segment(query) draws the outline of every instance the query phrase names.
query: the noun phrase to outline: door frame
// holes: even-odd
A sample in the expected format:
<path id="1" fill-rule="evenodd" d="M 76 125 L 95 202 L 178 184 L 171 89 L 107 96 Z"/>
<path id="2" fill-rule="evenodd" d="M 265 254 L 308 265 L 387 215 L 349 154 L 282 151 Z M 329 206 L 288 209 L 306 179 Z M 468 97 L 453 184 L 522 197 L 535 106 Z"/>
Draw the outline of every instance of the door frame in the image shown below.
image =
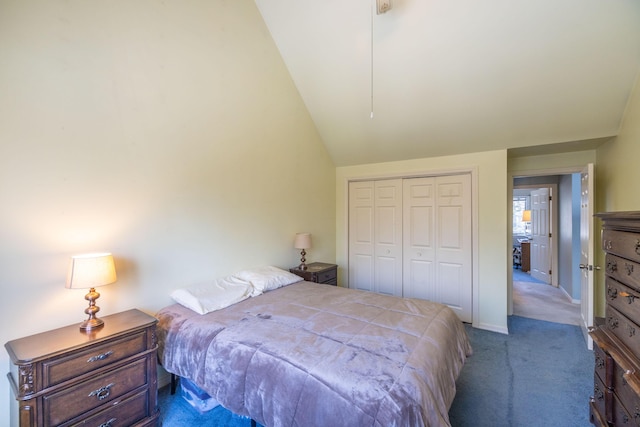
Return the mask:
<path id="1" fill-rule="evenodd" d="M 513 220 L 513 194 L 514 186 L 513 184 L 514 178 L 523 177 L 545 176 L 554 175 L 565 175 L 577 173 L 581 173 L 587 165 L 580 166 L 560 168 L 514 171 L 508 171 L 508 186 L 507 190 L 509 195 L 508 208 L 508 222 L 507 227 L 509 243 L 513 240 L 512 222 Z M 508 246 L 509 252 L 506 256 L 508 260 L 507 283 L 507 296 L 508 300 L 507 311 L 508 315 L 513 315 L 513 261 L 511 251 L 511 245 Z M 555 225 L 553 235 L 557 236 L 557 230 L 558 218 L 556 213 L 555 217 L 551 217 Z M 558 272 L 557 258 L 554 257 L 555 261 L 553 263 L 552 269 Z M 533 185 L 530 187 L 539 188 L 552 185 L 551 183 L 546 185 Z M 557 199 L 553 206 L 552 210 L 557 210 L 558 202 Z M 555 274 L 551 277 L 557 281 L 558 274 Z M 558 193 L 557 186 L 553 193 L 557 196 Z M 592 240 L 596 236 L 591 236 Z M 557 253 L 557 248 L 553 253 Z M 519 188 L 525 188 L 520 185 Z"/>
<path id="2" fill-rule="evenodd" d="M 344 224 L 346 224 L 346 237 L 342 243 L 347 259 L 347 265 L 349 265 L 349 182 L 391 179 L 402 179 L 441 176 L 463 174 L 470 174 L 471 180 L 472 248 L 472 319 L 473 317 L 472 326 L 476 328 L 479 322 L 479 232 L 478 169 L 477 165 L 469 167 L 457 168 L 439 170 L 421 170 L 410 173 L 405 172 L 373 174 L 354 177 L 345 177 L 343 184 L 345 188 L 344 193 L 344 209 L 342 213 Z M 347 280 L 344 286 L 349 288 L 348 277 L 347 273 Z"/>

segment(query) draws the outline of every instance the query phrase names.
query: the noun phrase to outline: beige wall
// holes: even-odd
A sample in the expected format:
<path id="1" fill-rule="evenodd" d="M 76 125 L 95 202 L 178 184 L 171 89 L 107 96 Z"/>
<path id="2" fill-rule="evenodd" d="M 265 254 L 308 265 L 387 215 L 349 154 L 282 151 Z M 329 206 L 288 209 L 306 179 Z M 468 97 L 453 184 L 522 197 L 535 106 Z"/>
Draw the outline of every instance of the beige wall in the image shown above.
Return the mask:
<path id="1" fill-rule="evenodd" d="M 299 263 L 299 252 L 292 247 L 294 232 L 307 231 L 314 235 L 309 261 L 335 261 L 335 169 L 275 47 L 253 1 L 89 2 L 3 0 L 0 4 L 0 264 L 0 342 L 82 321 L 86 291 L 63 288 L 69 255 L 105 249 L 114 253 L 119 281 L 99 289 L 101 313 L 105 315 L 136 307 L 151 313 L 171 302 L 167 294 L 177 287 L 228 274 L 246 267 L 270 264 L 286 267 Z M 0 426 L 6 426 L 11 397 L 4 373 L 9 369 L 9 357 L 3 349 L 0 353 Z"/>
<path id="2" fill-rule="evenodd" d="M 451 156 L 336 168 L 336 178 L 337 262 L 340 266 L 340 283 L 346 286 L 348 279 L 346 268 L 348 264 L 348 180 L 371 179 L 389 176 L 412 176 L 434 174 L 451 171 L 473 170 L 475 178 L 474 184 L 477 196 L 473 202 L 477 211 L 478 222 L 474 226 L 478 239 L 474 247 L 481 249 L 475 251 L 476 281 L 474 296 L 474 326 L 485 329 L 503 332 L 507 332 L 507 230 L 505 226 L 507 215 L 507 163 L 506 150 L 494 151 Z"/>
<path id="3" fill-rule="evenodd" d="M 600 147 L 597 151 L 596 186 L 596 212 L 624 211 L 640 211 L 640 166 L 640 84 L 638 79 L 627 106 L 619 134 L 616 138 Z M 604 274 L 602 269 L 597 273 L 597 297 L 596 316 L 604 316 L 605 297 Z M 604 252 L 599 249 L 600 241 L 598 240 L 596 254 L 597 265 L 604 266 Z M 599 220 L 596 224 L 596 230 L 601 226 Z"/>

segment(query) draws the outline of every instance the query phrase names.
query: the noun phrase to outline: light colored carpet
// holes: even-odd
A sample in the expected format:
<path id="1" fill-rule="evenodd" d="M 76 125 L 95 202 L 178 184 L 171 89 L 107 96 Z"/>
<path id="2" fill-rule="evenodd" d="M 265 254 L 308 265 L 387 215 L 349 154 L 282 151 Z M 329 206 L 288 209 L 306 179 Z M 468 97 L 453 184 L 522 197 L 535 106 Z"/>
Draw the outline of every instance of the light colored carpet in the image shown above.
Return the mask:
<path id="1" fill-rule="evenodd" d="M 560 289 L 547 284 L 519 281 L 513 281 L 513 314 L 519 316 L 534 319 L 579 326 L 581 324 L 580 305 L 571 303 L 567 295 Z"/>

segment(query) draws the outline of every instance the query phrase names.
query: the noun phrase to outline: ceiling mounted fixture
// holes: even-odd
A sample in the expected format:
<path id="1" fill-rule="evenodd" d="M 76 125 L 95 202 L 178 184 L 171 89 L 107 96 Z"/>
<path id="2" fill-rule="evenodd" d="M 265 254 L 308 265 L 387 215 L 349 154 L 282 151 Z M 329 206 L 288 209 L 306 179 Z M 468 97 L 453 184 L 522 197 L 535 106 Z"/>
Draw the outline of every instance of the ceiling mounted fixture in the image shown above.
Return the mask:
<path id="1" fill-rule="evenodd" d="M 371 108 L 370 117 L 372 120 L 374 116 L 374 84 L 373 82 L 374 78 L 373 74 L 374 62 L 374 23 L 373 6 L 371 9 L 371 49 L 370 56 L 371 60 L 370 81 L 370 98 L 371 96 L 370 104 Z M 378 15 L 383 14 L 390 10 L 392 7 L 391 0 L 375 0 L 376 6 L 376 12 Z"/>
<path id="2" fill-rule="evenodd" d="M 376 0 L 377 6 L 377 15 L 385 13 L 391 9 L 392 7 L 391 0 Z"/>

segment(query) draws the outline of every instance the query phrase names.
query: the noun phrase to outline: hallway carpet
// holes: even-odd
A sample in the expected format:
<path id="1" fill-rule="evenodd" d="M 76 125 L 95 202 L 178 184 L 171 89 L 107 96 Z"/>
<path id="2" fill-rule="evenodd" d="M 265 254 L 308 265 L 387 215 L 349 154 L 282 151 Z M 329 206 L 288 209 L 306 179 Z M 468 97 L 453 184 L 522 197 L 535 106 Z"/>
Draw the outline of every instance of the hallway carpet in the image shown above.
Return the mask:
<path id="1" fill-rule="evenodd" d="M 581 326 L 582 323 L 580 309 L 580 305 L 572 303 L 568 296 L 563 290 L 544 283 L 533 278 L 528 273 L 524 273 L 518 269 L 513 269 L 513 315 L 535 319 Z"/>
<path id="2" fill-rule="evenodd" d="M 452 427 L 528 427 L 551 426 L 576 427 L 589 426 L 588 415 L 588 400 L 593 384 L 593 354 L 588 351 L 580 329 L 575 326 L 511 316 L 509 320 L 509 335 L 490 332 L 465 326 L 475 353 L 469 358 L 457 383 L 458 391 L 449 413 Z M 248 427 L 251 421 L 246 418 L 239 417 L 220 407 L 203 414 L 199 413 L 183 400 L 178 393 L 172 396 L 167 385 L 158 392 L 162 424 L 169 427 L 193 426 Z"/>

